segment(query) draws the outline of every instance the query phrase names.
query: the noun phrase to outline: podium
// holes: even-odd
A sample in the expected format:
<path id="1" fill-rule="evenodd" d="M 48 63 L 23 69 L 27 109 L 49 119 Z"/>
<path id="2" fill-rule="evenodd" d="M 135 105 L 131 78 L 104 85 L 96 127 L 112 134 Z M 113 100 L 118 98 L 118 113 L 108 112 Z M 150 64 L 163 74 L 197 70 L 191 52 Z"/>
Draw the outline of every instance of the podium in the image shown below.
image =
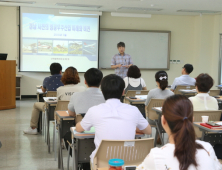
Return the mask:
<path id="1" fill-rule="evenodd" d="M 14 60 L 0 60 L 0 110 L 11 109 L 16 108 L 16 103 L 15 99 L 16 91 L 16 61 Z"/>

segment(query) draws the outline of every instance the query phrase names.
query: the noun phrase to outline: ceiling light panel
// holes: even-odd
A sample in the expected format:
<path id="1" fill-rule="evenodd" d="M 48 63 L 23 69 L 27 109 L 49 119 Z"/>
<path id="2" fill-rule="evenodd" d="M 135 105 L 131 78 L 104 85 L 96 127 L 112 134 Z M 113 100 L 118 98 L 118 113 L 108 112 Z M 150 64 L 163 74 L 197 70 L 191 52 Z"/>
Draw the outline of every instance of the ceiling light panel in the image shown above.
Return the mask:
<path id="1" fill-rule="evenodd" d="M 57 3 L 54 5 L 61 6 L 70 7 L 85 8 L 93 8 L 97 9 L 102 7 L 103 6 L 93 5 L 88 5 L 78 4 L 64 3 Z"/>
<path id="2" fill-rule="evenodd" d="M 131 11 L 160 11 L 164 9 L 151 8 L 147 8 L 133 7 L 121 7 L 117 9 L 119 10 L 118 11 L 124 10 Z"/>
<path id="3" fill-rule="evenodd" d="M 0 2 L 9 3 L 14 3 L 27 4 L 35 4 L 37 2 L 33 1 L 12 1 L 0 0 Z"/>
<path id="4" fill-rule="evenodd" d="M 178 12 L 182 12 L 195 13 L 209 14 L 221 13 L 220 12 L 222 11 L 217 11 L 203 10 L 186 10 L 182 9 L 177 11 Z"/>

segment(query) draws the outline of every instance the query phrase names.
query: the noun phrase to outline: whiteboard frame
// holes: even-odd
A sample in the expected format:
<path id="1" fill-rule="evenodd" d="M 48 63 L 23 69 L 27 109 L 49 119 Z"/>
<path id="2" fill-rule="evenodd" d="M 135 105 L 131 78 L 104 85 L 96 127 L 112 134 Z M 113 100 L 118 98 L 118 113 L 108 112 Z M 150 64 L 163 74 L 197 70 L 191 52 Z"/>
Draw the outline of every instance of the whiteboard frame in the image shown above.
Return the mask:
<path id="1" fill-rule="evenodd" d="M 165 68 L 140 68 L 140 70 L 161 70 L 159 69 L 164 70 L 169 70 L 170 68 L 170 57 L 171 41 L 171 31 L 153 30 L 144 30 L 128 29 L 112 29 L 100 28 L 100 31 L 115 31 L 130 32 L 147 32 L 162 33 L 168 33 L 168 48 L 167 63 L 167 67 Z M 107 68 L 103 68 L 99 66 L 99 69 L 110 69 L 108 70 L 112 69 L 111 67 Z M 99 41 L 100 43 L 100 40 Z M 99 65 L 99 62 L 98 63 Z"/>

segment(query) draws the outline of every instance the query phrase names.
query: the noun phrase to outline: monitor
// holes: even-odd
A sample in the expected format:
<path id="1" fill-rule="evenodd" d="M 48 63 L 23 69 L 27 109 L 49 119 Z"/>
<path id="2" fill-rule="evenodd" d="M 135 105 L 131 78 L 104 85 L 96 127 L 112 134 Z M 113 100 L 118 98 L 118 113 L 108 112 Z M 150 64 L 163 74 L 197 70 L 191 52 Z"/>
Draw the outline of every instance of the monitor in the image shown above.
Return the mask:
<path id="1" fill-rule="evenodd" d="M 0 53 L 0 60 L 6 60 L 7 59 L 7 55 L 9 54 L 4 53 Z"/>

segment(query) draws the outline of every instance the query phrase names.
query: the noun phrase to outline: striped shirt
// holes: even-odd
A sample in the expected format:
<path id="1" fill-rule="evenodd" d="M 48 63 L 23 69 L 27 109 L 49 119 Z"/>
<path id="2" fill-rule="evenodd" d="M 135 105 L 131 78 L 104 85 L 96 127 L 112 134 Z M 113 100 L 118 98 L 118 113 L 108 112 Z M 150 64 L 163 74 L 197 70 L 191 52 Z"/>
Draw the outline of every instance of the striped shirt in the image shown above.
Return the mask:
<path id="1" fill-rule="evenodd" d="M 118 54 L 114 55 L 111 62 L 111 65 L 117 65 L 121 64 L 124 65 L 128 65 L 133 64 L 133 63 L 132 59 L 130 55 L 124 53 L 124 54 L 122 57 L 119 52 Z M 116 68 L 115 70 L 115 74 L 123 78 L 127 77 L 127 74 L 128 68 L 124 67 L 119 67 L 121 68 Z"/>

